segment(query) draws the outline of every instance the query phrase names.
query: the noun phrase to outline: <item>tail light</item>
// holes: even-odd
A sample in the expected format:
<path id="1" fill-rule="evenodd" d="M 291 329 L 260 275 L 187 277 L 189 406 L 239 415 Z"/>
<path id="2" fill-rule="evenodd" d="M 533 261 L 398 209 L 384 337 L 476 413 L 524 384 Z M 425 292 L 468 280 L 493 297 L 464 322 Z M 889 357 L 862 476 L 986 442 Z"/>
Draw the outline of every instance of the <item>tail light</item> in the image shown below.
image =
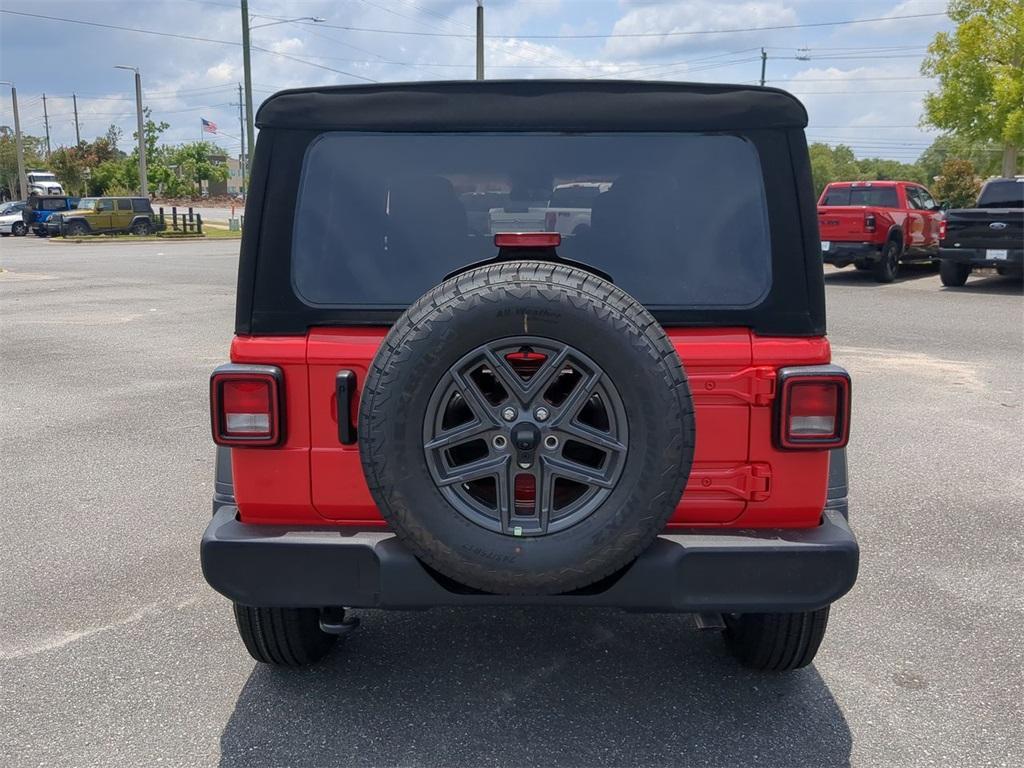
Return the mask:
<path id="1" fill-rule="evenodd" d="M 282 390 L 282 375 L 280 369 L 274 366 L 239 365 L 228 364 L 218 367 L 211 376 L 210 389 L 212 431 L 214 442 L 219 445 L 234 446 L 273 446 L 281 442 L 283 435 L 283 424 L 281 400 Z"/>
<path id="2" fill-rule="evenodd" d="M 876 232 L 876 216 L 872 213 L 865 214 L 864 223 L 865 230 L 868 232 Z"/>
<path id="3" fill-rule="evenodd" d="M 851 384 L 849 374 L 837 365 L 784 368 L 778 372 L 779 389 L 778 406 L 777 442 L 781 449 L 831 449 L 847 445 L 849 433 Z"/>
<path id="4" fill-rule="evenodd" d="M 557 220 L 557 216 L 556 212 L 552 211 L 548 211 L 545 215 L 545 230 L 551 232 L 555 231 L 556 227 Z"/>
<path id="5" fill-rule="evenodd" d="M 947 223 L 945 219 L 939 220 L 939 231 L 938 233 L 940 241 L 946 239 L 947 233 Z"/>

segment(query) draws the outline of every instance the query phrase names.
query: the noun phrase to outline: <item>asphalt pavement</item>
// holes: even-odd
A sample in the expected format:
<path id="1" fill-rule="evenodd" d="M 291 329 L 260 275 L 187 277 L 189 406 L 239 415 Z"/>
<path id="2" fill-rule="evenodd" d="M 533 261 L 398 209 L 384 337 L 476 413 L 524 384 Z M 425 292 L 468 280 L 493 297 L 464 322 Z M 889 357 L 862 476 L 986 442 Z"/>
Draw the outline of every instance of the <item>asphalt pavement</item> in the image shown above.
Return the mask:
<path id="1" fill-rule="evenodd" d="M 288 672 L 256 666 L 237 639 L 227 602 L 204 584 L 198 567 L 198 541 L 210 514 L 213 451 L 208 428 L 207 381 L 210 370 L 226 358 L 232 331 L 237 241 L 68 243 L 6 238 L 0 246 L 0 359 L 0 766 L 124 765 L 319 766 L 1016 766 L 1024 764 L 1024 384 L 1024 302 L 1019 281 L 995 276 L 973 277 L 965 289 L 943 289 L 934 271 L 915 270 L 888 287 L 852 270 L 828 272 L 829 329 L 836 361 L 850 369 L 854 382 L 850 517 L 862 545 L 861 577 L 853 592 L 836 605 L 822 651 L 813 667 L 778 677 L 738 669 L 713 634 L 698 632 L 687 617 L 528 609 L 407 613 L 359 612 L 364 627 L 317 668 Z"/>

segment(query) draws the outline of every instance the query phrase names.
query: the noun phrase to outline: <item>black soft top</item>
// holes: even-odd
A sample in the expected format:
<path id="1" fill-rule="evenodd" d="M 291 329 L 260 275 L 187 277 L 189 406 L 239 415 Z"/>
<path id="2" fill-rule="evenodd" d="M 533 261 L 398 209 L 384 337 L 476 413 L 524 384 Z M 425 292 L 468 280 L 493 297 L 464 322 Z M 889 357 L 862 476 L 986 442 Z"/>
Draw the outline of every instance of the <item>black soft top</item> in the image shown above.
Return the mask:
<path id="1" fill-rule="evenodd" d="M 773 128 L 805 128 L 808 113 L 793 95 L 778 89 L 738 85 L 639 81 L 565 80 L 490 80 L 333 86 L 287 90 L 268 98 L 259 109 L 255 123 L 262 129 L 439 131 L 480 130 L 598 131 L 735 130 Z"/>
<path id="2" fill-rule="evenodd" d="M 348 308 L 307 304 L 296 294 L 291 270 L 293 239 L 302 170 L 308 150 L 327 133 L 620 132 L 678 132 L 734 134 L 752 143 L 760 158 L 771 243 L 771 289 L 756 306 L 707 310 L 703 308 L 652 309 L 657 320 L 667 326 L 749 327 L 764 335 L 817 336 L 825 332 L 824 288 L 813 185 L 805 136 L 807 113 L 796 97 L 777 89 L 725 84 L 592 80 L 489 80 L 329 86 L 281 91 L 262 103 L 256 121 L 261 130 L 255 147 L 241 251 L 236 309 L 236 334 L 301 334 L 311 327 L 391 324 L 405 307 Z"/>

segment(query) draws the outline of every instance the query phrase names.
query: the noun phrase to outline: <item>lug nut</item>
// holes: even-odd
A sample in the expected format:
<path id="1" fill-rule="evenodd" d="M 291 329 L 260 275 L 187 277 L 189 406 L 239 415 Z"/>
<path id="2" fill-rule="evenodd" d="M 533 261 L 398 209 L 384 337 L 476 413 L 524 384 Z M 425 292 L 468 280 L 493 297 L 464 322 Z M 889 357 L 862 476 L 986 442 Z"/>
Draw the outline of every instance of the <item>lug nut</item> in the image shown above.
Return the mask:
<path id="1" fill-rule="evenodd" d="M 553 435 L 548 435 L 544 440 L 544 445 L 546 449 L 552 450 L 556 449 L 559 444 L 558 438 Z"/>
<path id="2" fill-rule="evenodd" d="M 505 448 L 508 442 L 505 436 L 499 434 L 493 437 L 492 443 L 495 448 L 500 450 Z"/>
<path id="3" fill-rule="evenodd" d="M 515 408 L 510 407 L 506 407 L 502 412 L 502 418 L 507 421 L 513 421 L 517 416 L 517 412 Z"/>
<path id="4" fill-rule="evenodd" d="M 535 417 L 539 421 L 546 421 L 550 414 L 547 408 L 543 407 L 538 407 L 534 413 Z"/>

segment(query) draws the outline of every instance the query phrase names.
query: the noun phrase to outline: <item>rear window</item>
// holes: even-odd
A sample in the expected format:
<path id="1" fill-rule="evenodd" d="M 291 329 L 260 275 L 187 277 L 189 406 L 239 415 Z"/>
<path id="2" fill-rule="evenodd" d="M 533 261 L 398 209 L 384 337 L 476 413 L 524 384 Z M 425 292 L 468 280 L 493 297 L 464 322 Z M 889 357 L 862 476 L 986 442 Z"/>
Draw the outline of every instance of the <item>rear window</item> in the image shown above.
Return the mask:
<path id="1" fill-rule="evenodd" d="M 749 306 L 758 302 L 771 286 L 771 253 L 767 211 L 760 159 L 752 143 L 738 136 L 717 134 L 620 133 L 573 134 L 521 133 L 428 134 L 335 132 L 322 135 L 307 150 L 300 182 L 292 242 L 292 281 L 297 294 L 308 304 L 338 307 L 405 307 L 454 271 L 497 257 L 492 235 L 501 232 L 542 231 L 561 217 L 546 216 L 548 207 L 578 207 L 557 251 L 560 257 L 587 264 L 610 275 L 617 284 L 649 307 Z"/>
<path id="2" fill-rule="evenodd" d="M 1024 208 L 1024 181 L 1002 181 L 990 182 L 984 186 L 977 203 L 978 207 L 991 208 Z"/>
<path id="3" fill-rule="evenodd" d="M 857 187 L 845 186 L 843 187 L 831 187 L 826 193 L 822 204 L 828 206 L 866 206 L 895 208 L 899 207 L 896 187 Z"/>
<path id="4" fill-rule="evenodd" d="M 143 212 L 147 213 L 152 211 L 150 201 L 144 198 L 132 198 L 131 202 L 134 212 Z"/>
<path id="5" fill-rule="evenodd" d="M 40 202 L 40 209 L 46 211 L 62 211 L 68 209 L 68 204 L 66 200 L 62 198 L 58 199 L 42 199 Z"/>

